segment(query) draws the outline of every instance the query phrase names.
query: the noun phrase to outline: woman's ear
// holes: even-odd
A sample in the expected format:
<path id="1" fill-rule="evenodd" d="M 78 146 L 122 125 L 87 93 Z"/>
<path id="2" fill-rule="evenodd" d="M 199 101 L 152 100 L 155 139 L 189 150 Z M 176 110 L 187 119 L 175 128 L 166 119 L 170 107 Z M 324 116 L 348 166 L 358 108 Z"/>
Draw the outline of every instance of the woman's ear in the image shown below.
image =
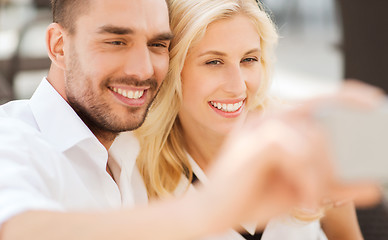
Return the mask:
<path id="1" fill-rule="evenodd" d="M 57 23 L 51 23 L 48 27 L 46 31 L 46 44 L 48 55 L 52 62 L 54 64 L 59 68 L 64 70 L 66 66 L 65 64 L 65 60 L 64 41 L 65 35 L 66 33 L 62 26 Z"/>

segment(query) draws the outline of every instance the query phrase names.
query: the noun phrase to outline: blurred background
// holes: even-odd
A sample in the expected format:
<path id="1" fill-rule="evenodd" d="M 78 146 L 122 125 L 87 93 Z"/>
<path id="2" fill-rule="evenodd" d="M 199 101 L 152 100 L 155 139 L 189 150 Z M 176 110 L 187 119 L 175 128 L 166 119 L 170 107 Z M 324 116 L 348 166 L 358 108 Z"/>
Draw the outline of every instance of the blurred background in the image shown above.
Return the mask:
<path id="1" fill-rule="evenodd" d="M 388 7 L 388 1 L 382 0 L 262 0 L 277 26 L 281 37 L 277 50 L 277 61 L 274 73 L 272 93 L 286 99 L 300 99 L 335 90 L 343 78 L 358 78 L 387 90 L 388 72 L 388 23 L 385 11 Z M 45 41 L 45 29 L 51 21 L 51 14 L 49 0 L 0 0 L 0 104 L 13 99 L 22 99 L 29 98 L 41 80 L 47 73 L 50 62 L 46 54 Z M 383 204 L 373 209 L 366 210 L 358 209 L 359 220 L 366 240 L 388 239 L 388 221 L 386 209 Z"/>
<path id="2" fill-rule="evenodd" d="M 343 56 L 340 48 L 342 40 L 341 30 L 342 30 L 338 6 L 336 0 L 267 0 L 262 2 L 269 9 L 278 28 L 280 39 L 277 49 L 277 63 L 275 67 L 272 92 L 284 98 L 296 99 L 314 96 L 319 93 L 323 93 L 331 91 L 337 87 L 344 75 L 343 68 Z"/>
<path id="3" fill-rule="evenodd" d="M 22 99 L 30 97 L 42 78 L 46 75 L 50 62 L 47 56 L 45 44 L 45 29 L 51 21 L 51 13 L 49 0 L 0 0 L 0 104 L 12 99 Z"/>

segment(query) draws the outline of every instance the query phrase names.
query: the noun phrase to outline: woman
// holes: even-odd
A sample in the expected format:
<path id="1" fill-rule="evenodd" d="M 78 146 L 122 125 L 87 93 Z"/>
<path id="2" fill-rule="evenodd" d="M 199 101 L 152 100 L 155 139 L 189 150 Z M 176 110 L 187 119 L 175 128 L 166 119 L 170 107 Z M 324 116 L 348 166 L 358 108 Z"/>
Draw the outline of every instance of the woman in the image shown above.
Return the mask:
<path id="1" fill-rule="evenodd" d="M 169 0 L 171 28 L 175 36 L 170 46 L 171 52 L 170 70 L 159 95 L 164 97 L 156 99 L 145 123 L 137 132 L 142 147 L 138 160 L 138 166 L 147 188 L 149 199 L 161 198 L 172 194 L 180 195 L 193 190 L 192 182 L 197 180 L 206 185 L 206 173 L 229 132 L 243 124 L 250 113 L 264 114 L 268 110 L 272 110 L 274 105 L 268 93 L 273 57 L 273 48 L 277 41 L 276 30 L 270 19 L 255 0 L 203 0 L 199 1 L 181 0 Z M 321 232 L 317 214 L 307 214 L 300 212 L 293 214 L 300 219 L 307 217 L 309 221 L 304 223 L 296 221 L 292 217 L 271 221 L 264 232 L 263 239 L 325 239 L 325 235 Z M 357 223 L 352 204 L 348 203 L 338 208 L 334 208 L 326 212 L 326 216 L 322 220 L 322 227 L 329 239 L 362 239 Z M 254 233 L 255 226 L 243 225 L 243 234 L 232 230 L 217 239 L 260 239 L 259 235 Z"/>

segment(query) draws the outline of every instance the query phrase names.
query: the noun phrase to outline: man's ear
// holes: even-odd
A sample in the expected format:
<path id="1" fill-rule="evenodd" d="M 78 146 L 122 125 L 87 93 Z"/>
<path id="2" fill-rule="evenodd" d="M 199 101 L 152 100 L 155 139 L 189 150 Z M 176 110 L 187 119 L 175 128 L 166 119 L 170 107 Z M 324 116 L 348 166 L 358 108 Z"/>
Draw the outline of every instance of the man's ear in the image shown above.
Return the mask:
<path id="1" fill-rule="evenodd" d="M 51 23 L 48 27 L 46 31 L 46 44 L 48 55 L 52 62 L 54 64 L 59 68 L 64 70 L 66 66 L 65 64 L 65 60 L 64 41 L 66 34 L 66 32 L 62 26 L 57 23 Z"/>

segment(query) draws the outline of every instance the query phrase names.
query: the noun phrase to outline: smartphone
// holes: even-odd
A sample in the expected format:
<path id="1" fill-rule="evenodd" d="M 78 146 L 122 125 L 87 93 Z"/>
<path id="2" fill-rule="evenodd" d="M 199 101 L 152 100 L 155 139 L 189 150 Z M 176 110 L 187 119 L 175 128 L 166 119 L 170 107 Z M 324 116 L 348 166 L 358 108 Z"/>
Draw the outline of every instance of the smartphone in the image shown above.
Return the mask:
<path id="1" fill-rule="evenodd" d="M 345 180 L 375 180 L 385 184 L 388 184 L 388 98 L 383 105 L 375 109 L 363 109 L 354 107 L 338 105 L 336 106 L 326 106 L 320 109 L 316 115 L 319 121 L 322 125 L 328 136 L 334 158 L 334 163 L 339 175 Z"/>

